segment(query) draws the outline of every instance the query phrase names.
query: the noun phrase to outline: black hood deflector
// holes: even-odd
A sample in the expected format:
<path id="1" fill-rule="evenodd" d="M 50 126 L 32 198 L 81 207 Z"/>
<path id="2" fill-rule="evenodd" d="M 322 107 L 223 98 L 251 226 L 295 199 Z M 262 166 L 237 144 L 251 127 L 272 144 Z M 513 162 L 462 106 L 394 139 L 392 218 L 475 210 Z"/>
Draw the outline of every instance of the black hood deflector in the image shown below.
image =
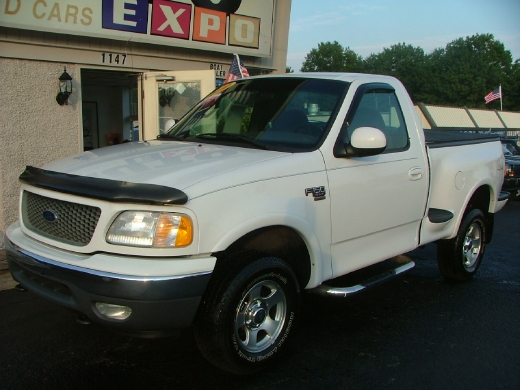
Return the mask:
<path id="1" fill-rule="evenodd" d="M 137 183 L 81 176 L 45 170 L 31 166 L 27 166 L 24 172 L 20 175 L 19 180 L 26 183 L 41 188 L 91 198 L 120 203 L 132 203 L 158 205 L 169 204 L 182 205 L 187 203 L 189 197 L 182 191 L 177 189 L 159 185 Z"/>

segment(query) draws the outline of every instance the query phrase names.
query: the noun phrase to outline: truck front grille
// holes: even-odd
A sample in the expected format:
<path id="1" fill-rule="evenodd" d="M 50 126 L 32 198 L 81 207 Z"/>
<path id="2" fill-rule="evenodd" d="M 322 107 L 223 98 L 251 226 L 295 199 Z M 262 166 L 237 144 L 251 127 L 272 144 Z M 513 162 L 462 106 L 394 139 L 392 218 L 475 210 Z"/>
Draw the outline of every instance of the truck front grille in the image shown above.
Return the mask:
<path id="1" fill-rule="evenodd" d="M 96 227 L 101 213 L 101 208 L 44 197 L 30 192 L 24 191 L 22 199 L 22 216 L 24 224 L 29 230 L 49 238 L 65 243 L 78 246 L 84 246 L 89 243 Z"/>
<path id="2" fill-rule="evenodd" d="M 511 165 L 511 168 L 514 173 L 514 177 L 520 177 L 520 165 Z"/>

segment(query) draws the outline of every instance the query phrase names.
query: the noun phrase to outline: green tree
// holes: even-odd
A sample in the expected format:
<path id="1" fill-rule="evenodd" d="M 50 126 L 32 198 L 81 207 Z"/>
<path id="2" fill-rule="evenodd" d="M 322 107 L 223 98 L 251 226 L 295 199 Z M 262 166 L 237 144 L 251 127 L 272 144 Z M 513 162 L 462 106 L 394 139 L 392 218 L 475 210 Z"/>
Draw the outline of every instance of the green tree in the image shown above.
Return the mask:
<path id="1" fill-rule="evenodd" d="M 484 96 L 501 85 L 503 92 L 503 110 L 520 111 L 520 58 L 513 65 L 511 54 L 500 41 L 496 40 L 492 34 L 477 34 L 470 37 L 456 39 L 442 48 L 437 48 L 427 55 L 422 48 L 400 43 L 384 49 L 381 53 L 372 54 L 364 59 L 349 48 L 343 48 L 337 41 L 321 43 L 307 55 L 300 71 L 307 72 L 360 72 L 391 75 L 402 81 L 415 103 L 422 102 L 429 104 L 477 108 L 500 109 L 500 101 L 494 101 L 486 105 Z"/>
<path id="2" fill-rule="evenodd" d="M 502 87 L 503 91 L 503 106 L 504 110 L 513 111 L 520 111 L 520 59 L 517 59 L 513 65 L 512 64 L 511 70 L 506 80 L 506 81 Z"/>
<path id="3" fill-rule="evenodd" d="M 511 72 L 512 58 L 511 54 L 502 43 L 494 39 L 493 34 L 479 34 L 469 37 L 456 39 L 448 44 L 445 49 L 436 50 L 432 55 L 431 60 L 432 76 L 438 78 L 439 82 L 435 83 L 433 93 L 429 96 L 436 97 L 440 103 L 456 106 L 466 106 L 476 108 L 485 106 L 484 96 L 489 92 L 497 88 L 500 84 L 504 86 L 508 84 L 508 76 Z"/>
<path id="4" fill-rule="evenodd" d="M 363 58 L 349 48 L 344 48 L 336 41 L 333 42 L 319 43 L 317 48 L 311 50 L 307 55 L 301 69 L 302 72 L 360 72 L 363 68 Z"/>
<path id="5" fill-rule="evenodd" d="M 286 66 L 286 72 L 284 73 L 294 73 L 294 71 L 290 66 Z"/>
<path id="6" fill-rule="evenodd" d="M 363 72 L 364 68 L 364 65 L 363 58 L 348 47 L 344 49 L 344 55 L 345 71 L 348 72 Z"/>
<path id="7" fill-rule="evenodd" d="M 364 60 L 364 68 L 367 73 L 371 73 L 389 75 L 396 77 L 405 85 L 413 101 L 422 101 L 425 96 L 424 86 L 428 81 L 428 76 L 427 57 L 422 48 L 400 43 L 387 48 L 384 48 L 382 52 L 377 54 L 372 54 Z"/>

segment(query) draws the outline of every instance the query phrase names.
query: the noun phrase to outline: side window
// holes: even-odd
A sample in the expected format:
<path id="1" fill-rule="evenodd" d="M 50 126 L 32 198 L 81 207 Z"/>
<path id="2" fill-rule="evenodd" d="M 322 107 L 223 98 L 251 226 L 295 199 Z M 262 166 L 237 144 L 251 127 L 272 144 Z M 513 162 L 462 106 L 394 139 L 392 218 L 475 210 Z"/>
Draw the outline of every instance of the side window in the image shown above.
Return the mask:
<path id="1" fill-rule="evenodd" d="M 348 128 L 349 139 L 354 130 L 359 127 L 374 127 L 379 129 L 385 134 L 387 141 L 387 147 L 384 153 L 389 153 L 402 151 L 408 149 L 408 134 L 401 109 L 394 91 L 382 89 L 376 89 L 368 91 L 363 95 L 351 121 Z"/>

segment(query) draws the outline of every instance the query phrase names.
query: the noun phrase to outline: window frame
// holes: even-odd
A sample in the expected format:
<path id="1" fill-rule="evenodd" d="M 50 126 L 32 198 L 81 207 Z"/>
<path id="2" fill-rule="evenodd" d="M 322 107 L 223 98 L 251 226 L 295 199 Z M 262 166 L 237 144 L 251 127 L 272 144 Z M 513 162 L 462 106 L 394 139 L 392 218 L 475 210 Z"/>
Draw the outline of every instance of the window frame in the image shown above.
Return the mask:
<path id="1" fill-rule="evenodd" d="M 393 94 L 396 105 L 395 108 L 399 110 L 397 113 L 399 121 L 402 122 L 406 138 L 406 144 L 402 147 L 387 149 L 381 154 L 397 153 L 409 150 L 410 146 L 410 142 L 408 129 L 402 108 L 394 88 L 390 85 L 386 83 L 367 83 L 358 87 L 353 99 L 350 107 L 346 115 L 342 130 L 338 138 L 338 142 L 341 136 L 346 138 L 350 144 L 350 137 L 348 132 L 348 128 L 354 118 L 364 96 L 371 91 L 383 90 L 384 92 Z M 385 132 L 385 137 L 387 137 L 387 133 Z"/>

